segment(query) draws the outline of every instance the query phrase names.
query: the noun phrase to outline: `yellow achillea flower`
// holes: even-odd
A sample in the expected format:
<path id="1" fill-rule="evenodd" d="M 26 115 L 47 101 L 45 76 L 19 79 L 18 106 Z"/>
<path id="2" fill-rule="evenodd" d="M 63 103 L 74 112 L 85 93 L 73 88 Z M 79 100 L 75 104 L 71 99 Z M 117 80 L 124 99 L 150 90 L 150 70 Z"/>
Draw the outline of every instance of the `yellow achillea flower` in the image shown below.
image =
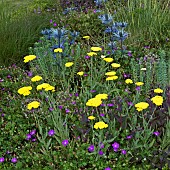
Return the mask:
<path id="1" fill-rule="evenodd" d="M 37 75 L 38 76 L 34 76 L 31 80 L 32 82 L 36 82 L 42 80 L 42 77 Z"/>
<path id="2" fill-rule="evenodd" d="M 158 93 L 163 93 L 163 90 L 159 88 L 153 90 L 155 91 L 153 92 Z"/>
<path id="3" fill-rule="evenodd" d="M 54 92 L 55 91 L 55 87 L 53 86 L 47 86 L 49 87 L 45 88 L 45 91 L 50 91 Z"/>
<path id="4" fill-rule="evenodd" d="M 130 79 L 126 79 L 125 82 L 127 84 L 132 84 L 134 82 Z"/>
<path id="5" fill-rule="evenodd" d="M 102 51 L 102 48 L 98 47 L 91 47 L 91 50 L 97 52 L 98 51 Z"/>
<path id="6" fill-rule="evenodd" d="M 67 62 L 65 65 L 65 67 L 70 67 L 75 63 L 71 62 Z"/>
<path id="7" fill-rule="evenodd" d="M 109 62 L 113 62 L 113 58 L 103 58 L 104 61 Z"/>
<path id="8" fill-rule="evenodd" d="M 58 53 L 56 52 L 62 53 L 63 51 L 63 49 L 61 48 L 56 48 L 58 49 L 54 49 L 54 52 Z"/>
<path id="9" fill-rule="evenodd" d="M 117 63 L 113 63 L 110 65 L 114 68 L 119 68 L 121 65 Z"/>
<path id="10" fill-rule="evenodd" d="M 83 38 L 89 40 L 90 38 L 90 36 L 83 36 Z"/>
<path id="11" fill-rule="evenodd" d="M 89 56 L 93 56 L 98 54 L 94 52 L 90 52 L 86 54 Z"/>
<path id="12" fill-rule="evenodd" d="M 99 94 L 95 96 L 95 98 L 104 99 L 108 99 L 108 94 Z"/>
<path id="13" fill-rule="evenodd" d="M 94 126 L 95 129 L 101 129 L 109 127 L 108 126 L 108 124 L 107 124 L 102 121 L 98 122 L 96 122 Z"/>
<path id="14" fill-rule="evenodd" d="M 137 110 L 138 111 L 142 111 L 143 109 L 147 109 L 149 106 L 149 104 L 145 102 L 141 102 L 136 104 L 135 105 L 135 106 Z"/>
<path id="15" fill-rule="evenodd" d="M 38 108 L 40 105 L 40 103 L 36 101 L 34 101 L 30 103 L 27 105 L 27 107 L 30 111 L 32 108 Z"/>
<path id="16" fill-rule="evenodd" d="M 158 106 L 161 106 L 163 103 L 163 97 L 161 96 L 156 96 L 152 98 L 151 97 L 151 101 Z"/>
<path id="17" fill-rule="evenodd" d="M 145 84 L 142 82 L 137 82 L 135 83 L 137 86 L 141 86 Z"/>
<path id="18" fill-rule="evenodd" d="M 36 91 L 44 89 L 50 86 L 51 85 L 47 83 L 43 83 L 43 84 L 38 85 L 36 89 L 38 90 Z"/>
<path id="19" fill-rule="evenodd" d="M 86 104 L 86 106 L 98 107 L 99 106 L 103 103 L 102 102 L 100 98 L 91 98 L 93 99 L 89 99 Z"/>
<path id="20" fill-rule="evenodd" d="M 113 76 L 117 74 L 116 73 L 115 71 L 113 71 L 105 73 L 105 75 L 109 76 Z"/>
<path id="21" fill-rule="evenodd" d="M 96 118 L 93 116 L 89 116 L 88 119 L 90 120 L 94 120 Z"/>
<path id="22" fill-rule="evenodd" d="M 76 74 L 81 76 L 85 73 L 83 71 L 79 72 Z"/>
<path id="23" fill-rule="evenodd" d="M 18 88 L 18 93 L 21 95 L 28 96 L 30 94 L 30 90 L 32 90 L 32 87 L 30 86 L 27 86 L 23 87 L 19 89 Z"/>
<path id="24" fill-rule="evenodd" d="M 24 62 L 26 63 L 35 59 L 37 57 L 34 55 L 29 55 L 24 57 Z"/>
<path id="25" fill-rule="evenodd" d="M 113 80 L 119 79 L 118 78 L 118 76 L 110 76 L 106 78 L 106 81 Z"/>

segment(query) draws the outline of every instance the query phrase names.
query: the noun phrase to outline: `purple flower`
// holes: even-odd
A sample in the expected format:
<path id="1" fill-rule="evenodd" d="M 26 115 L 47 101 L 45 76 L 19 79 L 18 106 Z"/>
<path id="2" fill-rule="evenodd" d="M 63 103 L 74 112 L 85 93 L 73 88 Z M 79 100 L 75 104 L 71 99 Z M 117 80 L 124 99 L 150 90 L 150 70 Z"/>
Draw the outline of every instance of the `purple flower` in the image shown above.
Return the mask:
<path id="1" fill-rule="evenodd" d="M 31 135 L 29 134 L 26 135 L 26 140 L 30 140 L 31 139 Z"/>
<path id="2" fill-rule="evenodd" d="M 52 25 L 55 27 L 58 25 L 55 23 Z"/>
<path id="3" fill-rule="evenodd" d="M 99 145 L 100 149 L 104 148 L 104 144 L 101 142 Z"/>
<path id="4" fill-rule="evenodd" d="M 30 135 L 35 135 L 36 134 L 36 130 L 32 130 L 30 133 Z"/>
<path id="5" fill-rule="evenodd" d="M 102 103 L 100 106 L 104 106 L 106 105 Z"/>
<path id="6" fill-rule="evenodd" d="M 74 101 L 72 101 L 72 104 L 75 105 L 77 103 Z"/>
<path id="7" fill-rule="evenodd" d="M 78 97 L 80 95 L 77 93 L 75 93 L 75 96 Z"/>
<path id="8" fill-rule="evenodd" d="M 102 150 L 101 150 L 97 153 L 102 156 L 104 154 Z"/>
<path id="9" fill-rule="evenodd" d="M 133 106 L 133 103 L 131 102 L 127 102 L 128 106 Z"/>
<path id="10" fill-rule="evenodd" d="M 49 136 L 53 136 L 55 133 L 55 131 L 51 129 L 52 130 L 49 130 L 48 134 Z"/>
<path id="11" fill-rule="evenodd" d="M 69 113 L 71 111 L 69 109 L 65 109 L 66 113 Z"/>
<path id="12" fill-rule="evenodd" d="M 113 170 L 109 167 L 106 167 L 105 170 Z"/>
<path id="13" fill-rule="evenodd" d="M 136 86 L 138 87 L 134 88 L 138 91 L 140 91 L 140 86 Z"/>
<path id="14" fill-rule="evenodd" d="M 70 94 L 68 95 L 71 97 L 74 95 Z"/>
<path id="15" fill-rule="evenodd" d="M 130 139 L 134 136 L 130 135 L 126 137 L 126 139 Z"/>
<path id="16" fill-rule="evenodd" d="M 0 163 L 4 162 L 5 158 L 4 160 L 4 157 L 0 157 Z"/>
<path id="17" fill-rule="evenodd" d="M 28 71 L 27 74 L 30 78 L 31 77 L 33 76 L 33 73 L 30 71 Z"/>
<path id="18" fill-rule="evenodd" d="M 106 105 L 110 107 L 114 106 L 114 104 L 110 103 Z"/>
<path id="19" fill-rule="evenodd" d="M 65 140 L 63 140 L 62 143 L 63 146 L 67 146 L 69 143 L 67 139 Z"/>
<path id="20" fill-rule="evenodd" d="M 90 152 L 93 152 L 94 150 L 94 145 L 90 145 L 88 148 L 89 153 Z"/>
<path id="21" fill-rule="evenodd" d="M 118 148 L 113 148 L 114 152 L 117 152 L 118 150 Z"/>
<path id="22" fill-rule="evenodd" d="M 50 21 L 51 24 L 53 22 L 51 18 Z"/>
<path id="23" fill-rule="evenodd" d="M 160 135 L 160 132 L 156 131 L 152 133 L 155 135 L 158 136 Z"/>
<path id="24" fill-rule="evenodd" d="M 115 142 L 112 144 L 112 147 L 115 149 L 119 149 L 120 146 L 119 143 Z"/>
<path id="25" fill-rule="evenodd" d="M 106 115 L 102 113 L 101 112 L 100 116 L 103 117 Z"/>
<path id="26" fill-rule="evenodd" d="M 11 159 L 12 164 L 13 163 L 16 163 L 17 161 L 17 157 L 16 159 L 15 157 Z"/>
<path id="27" fill-rule="evenodd" d="M 32 142 L 34 142 L 38 139 L 34 138 L 33 137 Z"/>
<path id="28" fill-rule="evenodd" d="M 121 153 L 124 155 L 127 153 L 126 150 L 121 150 Z"/>
<path id="29" fill-rule="evenodd" d="M 85 77 L 89 75 L 88 74 L 84 74 Z"/>
<path id="30" fill-rule="evenodd" d="M 8 74 L 7 78 L 11 78 L 10 74 L 9 76 Z"/>
<path id="31" fill-rule="evenodd" d="M 53 111 L 55 109 L 53 108 L 49 108 L 49 111 Z"/>
<path id="32" fill-rule="evenodd" d="M 96 90 L 90 90 L 91 94 L 92 93 L 96 92 Z"/>
<path id="33" fill-rule="evenodd" d="M 64 107 L 60 105 L 60 106 L 57 107 L 60 109 L 62 109 Z"/>
<path id="34" fill-rule="evenodd" d="M 3 113 L 2 112 L 1 117 L 4 117 L 6 115 Z"/>
<path id="35" fill-rule="evenodd" d="M 85 59 L 89 59 L 91 57 L 89 56 L 85 56 Z"/>
<path id="36" fill-rule="evenodd" d="M 132 55 L 131 51 L 128 51 L 128 56 L 131 57 Z"/>

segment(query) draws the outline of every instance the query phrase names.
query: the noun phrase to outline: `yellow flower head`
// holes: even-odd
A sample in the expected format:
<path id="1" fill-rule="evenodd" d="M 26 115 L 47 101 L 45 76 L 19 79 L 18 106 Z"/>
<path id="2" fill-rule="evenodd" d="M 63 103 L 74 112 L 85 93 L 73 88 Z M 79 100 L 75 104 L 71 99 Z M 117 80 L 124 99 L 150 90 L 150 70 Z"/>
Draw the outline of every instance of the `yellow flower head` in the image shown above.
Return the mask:
<path id="1" fill-rule="evenodd" d="M 127 84 L 132 84 L 134 82 L 130 79 L 126 79 L 125 82 Z"/>
<path id="2" fill-rule="evenodd" d="M 106 76 L 112 76 L 116 75 L 116 72 L 114 71 L 109 72 L 105 73 Z"/>
<path id="3" fill-rule="evenodd" d="M 88 119 L 90 120 L 94 120 L 96 118 L 93 116 L 89 116 Z"/>
<path id="4" fill-rule="evenodd" d="M 44 83 L 37 86 L 37 91 L 40 90 L 44 89 L 50 86 L 50 84 L 46 83 Z"/>
<path id="5" fill-rule="evenodd" d="M 19 89 L 18 88 L 18 93 L 21 95 L 28 96 L 30 94 L 30 90 L 32 90 L 32 87 L 30 86 L 27 86 L 23 87 Z"/>
<path id="6" fill-rule="evenodd" d="M 29 55 L 24 57 L 24 62 L 26 63 L 35 59 L 37 57 L 34 55 Z"/>
<path id="7" fill-rule="evenodd" d="M 107 124 L 102 121 L 98 122 L 96 122 L 94 126 L 95 129 L 101 129 L 109 127 L 108 126 L 108 124 Z"/>
<path id="8" fill-rule="evenodd" d="M 63 51 L 63 49 L 61 48 L 56 48 L 58 49 L 54 49 L 54 52 L 58 53 L 56 52 L 62 53 Z"/>
<path id="9" fill-rule="evenodd" d="M 135 104 L 135 106 L 138 111 L 142 111 L 143 109 L 147 109 L 149 106 L 149 104 L 145 102 L 142 102 Z"/>
<path id="10" fill-rule="evenodd" d="M 83 71 L 79 72 L 76 74 L 81 76 L 85 73 Z"/>
<path id="11" fill-rule="evenodd" d="M 86 104 L 86 106 L 98 107 L 99 106 L 103 103 L 102 102 L 100 98 L 92 98 L 91 100 L 90 98 Z"/>
<path id="12" fill-rule="evenodd" d="M 90 38 L 90 36 L 83 36 L 83 38 L 89 40 Z"/>
<path id="13" fill-rule="evenodd" d="M 55 87 L 53 86 L 49 86 L 45 88 L 45 91 L 50 91 L 50 90 L 54 92 L 55 91 Z"/>
<path id="14" fill-rule="evenodd" d="M 155 91 L 153 92 L 158 93 L 163 93 L 163 90 L 159 88 L 153 90 Z"/>
<path id="15" fill-rule="evenodd" d="M 156 96 L 152 98 L 151 97 L 151 101 L 158 106 L 161 106 L 163 103 L 163 97 L 161 96 Z"/>
<path id="16" fill-rule="evenodd" d="M 108 94 L 99 94 L 95 96 L 95 98 L 102 99 L 108 99 Z"/>
<path id="17" fill-rule="evenodd" d="M 117 63 L 113 63 L 110 65 L 114 68 L 119 68 L 121 65 Z"/>
<path id="18" fill-rule="evenodd" d="M 103 60 L 110 63 L 111 62 L 113 62 L 113 58 L 103 58 Z"/>
<path id="19" fill-rule="evenodd" d="M 36 82 L 42 80 L 42 77 L 37 75 L 38 76 L 34 76 L 31 80 L 32 82 Z"/>
<path id="20" fill-rule="evenodd" d="M 98 47 L 91 47 L 91 50 L 97 52 L 98 51 L 102 51 L 102 48 Z"/>
<path id="21" fill-rule="evenodd" d="M 36 101 L 34 101 L 30 103 L 27 105 L 27 107 L 30 111 L 32 108 L 38 108 L 40 105 L 40 103 Z"/>
<path id="22" fill-rule="evenodd" d="M 110 76 L 106 78 L 106 81 L 114 80 L 118 79 L 118 76 Z"/>
<path id="23" fill-rule="evenodd" d="M 65 65 L 65 67 L 70 67 L 75 63 L 71 62 L 67 62 Z"/>
<path id="24" fill-rule="evenodd" d="M 142 82 L 137 82 L 135 83 L 137 86 L 141 86 L 145 84 Z"/>
<path id="25" fill-rule="evenodd" d="M 89 56 L 93 56 L 98 54 L 94 52 L 90 52 L 86 54 Z"/>

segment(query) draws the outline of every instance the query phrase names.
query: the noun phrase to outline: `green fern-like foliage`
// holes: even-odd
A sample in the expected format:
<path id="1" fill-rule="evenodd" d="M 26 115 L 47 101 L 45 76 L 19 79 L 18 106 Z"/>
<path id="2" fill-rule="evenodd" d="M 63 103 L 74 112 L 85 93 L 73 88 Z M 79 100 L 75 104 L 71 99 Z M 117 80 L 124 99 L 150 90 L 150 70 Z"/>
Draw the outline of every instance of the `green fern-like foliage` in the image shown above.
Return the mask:
<path id="1" fill-rule="evenodd" d="M 159 84 L 161 88 L 165 89 L 168 84 L 168 63 L 167 63 L 165 58 L 166 56 L 165 51 L 161 50 L 159 53 L 160 59 L 158 63 L 157 62 L 156 73 L 156 80 L 157 84 Z"/>

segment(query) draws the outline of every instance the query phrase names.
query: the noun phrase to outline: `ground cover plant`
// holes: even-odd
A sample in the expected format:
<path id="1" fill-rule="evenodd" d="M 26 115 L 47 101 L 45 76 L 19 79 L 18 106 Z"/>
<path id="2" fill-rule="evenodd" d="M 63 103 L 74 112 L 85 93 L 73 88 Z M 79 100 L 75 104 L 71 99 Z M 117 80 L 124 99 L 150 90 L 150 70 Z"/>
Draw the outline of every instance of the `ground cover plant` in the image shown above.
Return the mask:
<path id="1" fill-rule="evenodd" d="M 57 169 L 72 170 L 77 169 L 81 170 L 142 169 L 161 169 L 168 170 L 170 166 L 170 84 L 170 54 L 168 50 L 168 36 L 169 28 L 166 19 L 158 33 L 155 25 L 151 24 L 153 39 L 147 40 L 145 35 L 138 44 L 136 38 L 147 32 L 136 32 L 133 24 L 133 20 L 127 17 L 125 21 L 120 16 L 124 16 L 124 7 L 137 10 L 137 19 L 144 16 L 137 9 L 142 3 L 138 1 L 116 1 L 112 3 L 108 0 L 96 0 L 92 3 L 83 3 L 76 7 L 77 1 L 60 1 L 60 14 L 51 14 L 51 18 L 46 18 L 47 25 L 39 31 L 39 39 L 28 49 L 27 54 L 23 53 L 20 57 L 23 64 L 22 68 L 18 67 L 17 63 L 7 67 L 2 66 L 0 70 L 0 110 L 1 114 L 0 161 L 0 168 L 9 170 L 16 169 Z M 167 5 L 165 0 L 161 9 L 154 0 L 148 10 L 161 11 Z M 49 6 L 53 8 L 52 4 L 43 1 L 42 10 Z M 161 40 L 166 37 L 167 41 L 158 41 L 156 46 L 152 46 L 155 39 Z M 112 9 L 119 7 L 122 12 L 114 13 Z M 159 33 L 166 30 L 164 38 Z M 138 30 L 143 25 L 139 22 Z M 146 23 L 151 20 L 148 16 Z M 132 12 L 127 15 L 133 15 L 133 10 Z M 165 11 L 164 16 L 168 18 Z M 133 39 L 136 44 L 131 43 Z M 23 69 L 26 64 L 27 68 Z"/>

